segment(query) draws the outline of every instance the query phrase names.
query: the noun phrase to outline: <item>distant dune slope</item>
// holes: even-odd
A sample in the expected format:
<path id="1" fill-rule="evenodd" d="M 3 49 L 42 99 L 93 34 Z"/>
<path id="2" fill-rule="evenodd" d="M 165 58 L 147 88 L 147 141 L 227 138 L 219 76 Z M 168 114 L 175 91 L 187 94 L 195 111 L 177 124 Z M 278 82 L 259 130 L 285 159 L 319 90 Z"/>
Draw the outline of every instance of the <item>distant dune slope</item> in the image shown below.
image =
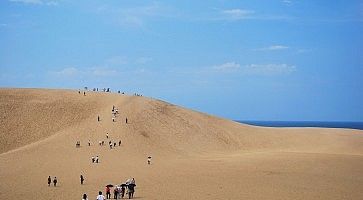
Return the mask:
<path id="1" fill-rule="evenodd" d="M 96 121 L 97 115 L 101 115 L 108 130 L 115 132 L 126 132 L 125 137 L 132 138 L 130 144 L 141 151 L 145 148 L 149 150 L 173 152 L 179 154 L 187 154 L 230 151 L 292 151 L 361 154 L 363 150 L 359 142 L 363 135 L 355 133 L 360 131 L 337 129 L 326 129 L 312 128 L 307 133 L 306 128 L 262 128 L 244 125 L 231 121 L 182 108 L 165 102 L 144 97 L 138 97 L 106 93 L 87 92 L 85 96 L 76 91 L 62 90 L 27 89 L 0 89 L 0 100 L 1 121 L 0 130 L 0 154 L 48 137 L 60 131 L 67 129 L 75 135 L 96 130 L 100 130 Z M 129 117 L 129 124 L 127 128 L 110 123 L 111 115 L 111 109 L 113 105 L 120 108 L 121 116 L 116 124 L 121 124 L 125 118 Z M 77 128 L 72 128 L 86 122 L 87 131 Z"/>
<path id="2" fill-rule="evenodd" d="M 78 123 L 87 118 L 91 117 L 95 118 L 96 110 L 102 108 L 101 98 L 86 98 L 75 91 L 59 90 L 45 90 L 23 89 L 0 89 L 0 153 L 2 153 L 48 137 L 63 129 L 68 128 Z"/>

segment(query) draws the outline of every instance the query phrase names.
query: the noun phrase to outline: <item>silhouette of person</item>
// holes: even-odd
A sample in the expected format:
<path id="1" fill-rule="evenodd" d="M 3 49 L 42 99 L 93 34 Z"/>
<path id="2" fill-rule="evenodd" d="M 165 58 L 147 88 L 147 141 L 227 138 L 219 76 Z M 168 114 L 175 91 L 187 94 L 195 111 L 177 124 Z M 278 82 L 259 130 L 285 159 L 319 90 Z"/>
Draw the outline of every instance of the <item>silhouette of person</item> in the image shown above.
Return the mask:
<path id="1" fill-rule="evenodd" d="M 54 186 L 56 186 L 57 182 L 57 177 L 54 177 L 53 182 Z"/>
<path id="2" fill-rule="evenodd" d="M 49 175 L 48 180 L 48 186 L 50 186 L 51 182 L 51 177 Z"/>

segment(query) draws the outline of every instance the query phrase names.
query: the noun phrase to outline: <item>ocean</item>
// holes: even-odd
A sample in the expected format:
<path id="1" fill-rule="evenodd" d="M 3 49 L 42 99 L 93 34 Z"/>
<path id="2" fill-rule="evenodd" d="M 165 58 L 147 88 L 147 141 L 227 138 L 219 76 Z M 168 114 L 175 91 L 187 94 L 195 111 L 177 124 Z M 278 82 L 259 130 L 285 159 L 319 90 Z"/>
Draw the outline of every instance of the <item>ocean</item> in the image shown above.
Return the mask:
<path id="1" fill-rule="evenodd" d="M 333 128 L 341 128 L 358 129 L 363 130 L 363 122 L 341 122 L 333 121 L 335 122 L 319 121 L 243 121 L 237 120 L 237 122 L 238 122 L 251 125 L 269 127 L 312 127 Z"/>

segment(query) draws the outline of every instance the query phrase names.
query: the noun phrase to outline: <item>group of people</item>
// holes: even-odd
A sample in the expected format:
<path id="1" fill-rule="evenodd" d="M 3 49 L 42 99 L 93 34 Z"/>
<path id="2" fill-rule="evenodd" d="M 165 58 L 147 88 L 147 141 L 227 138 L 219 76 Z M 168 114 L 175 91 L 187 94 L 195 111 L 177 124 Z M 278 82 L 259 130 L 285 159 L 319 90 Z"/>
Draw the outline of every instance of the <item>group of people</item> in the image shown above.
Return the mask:
<path id="1" fill-rule="evenodd" d="M 99 156 L 97 155 L 96 157 L 92 156 L 91 159 L 92 163 L 99 163 Z"/>
<path id="2" fill-rule="evenodd" d="M 108 186 L 107 184 L 105 189 L 106 197 L 103 195 L 102 191 L 99 191 L 97 197 L 96 195 L 96 200 L 102 200 L 111 199 L 111 188 L 114 187 L 113 192 L 113 198 L 116 199 L 121 199 L 125 197 L 125 191 L 129 199 L 132 199 L 134 195 L 136 184 L 135 185 L 135 180 L 133 177 L 132 179 L 128 179 L 126 182 L 119 185 L 116 185 L 114 186 L 110 184 Z M 88 198 L 87 194 L 84 193 L 82 197 L 82 200 L 88 200 Z"/>
<path id="3" fill-rule="evenodd" d="M 56 176 L 55 178 L 54 176 L 53 183 L 54 187 L 56 187 L 58 181 Z M 48 186 L 50 186 L 52 182 L 52 180 L 50 176 L 49 175 L 47 182 L 48 180 Z"/>

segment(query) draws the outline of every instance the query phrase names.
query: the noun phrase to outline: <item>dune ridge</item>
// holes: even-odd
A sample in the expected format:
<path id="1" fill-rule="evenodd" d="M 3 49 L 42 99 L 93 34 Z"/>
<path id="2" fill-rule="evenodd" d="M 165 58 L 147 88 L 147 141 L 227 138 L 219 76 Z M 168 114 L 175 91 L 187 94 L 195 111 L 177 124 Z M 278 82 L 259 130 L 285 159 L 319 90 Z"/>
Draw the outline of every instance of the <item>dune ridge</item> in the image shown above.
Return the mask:
<path id="1" fill-rule="evenodd" d="M 265 128 L 246 125 L 187 109 L 151 98 L 98 92 L 86 92 L 86 97 L 73 90 L 15 89 L 0 89 L 1 126 L 0 143 L 0 198 L 10 198 L 12 193 L 19 193 L 33 199 L 79 199 L 84 191 L 92 197 L 108 183 L 119 183 L 132 175 L 137 179 L 136 197 L 147 199 L 197 199 L 216 198 L 239 199 L 243 198 L 254 199 L 340 199 L 358 199 L 362 196 L 363 170 L 363 131 L 346 129 L 302 128 Z M 106 133 L 110 133 L 110 139 L 114 142 L 122 139 L 122 145 L 111 150 L 106 146 L 101 148 L 97 143 L 101 140 L 109 141 L 104 137 Z M 50 188 L 45 184 L 47 176 L 55 174 L 60 178 L 59 188 Z M 111 111 L 113 105 L 121 112 L 116 118 L 116 122 L 112 122 Z M 90 163 L 90 156 L 99 155 L 102 161 L 97 165 Z M 80 172 L 86 176 L 86 184 L 80 187 L 78 179 Z M 145 159 L 149 155 L 153 156 L 152 165 L 148 166 Z M 227 180 L 231 186 L 219 185 L 220 180 Z M 81 141 L 82 148 L 75 148 L 75 141 Z M 22 184 L 29 185 L 26 189 L 19 190 Z M 92 143 L 91 147 L 86 146 L 89 139 Z M 97 115 L 101 116 L 101 121 L 97 122 Z M 129 123 L 125 124 L 126 116 Z M 155 184 L 156 180 L 162 184 Z"/>

